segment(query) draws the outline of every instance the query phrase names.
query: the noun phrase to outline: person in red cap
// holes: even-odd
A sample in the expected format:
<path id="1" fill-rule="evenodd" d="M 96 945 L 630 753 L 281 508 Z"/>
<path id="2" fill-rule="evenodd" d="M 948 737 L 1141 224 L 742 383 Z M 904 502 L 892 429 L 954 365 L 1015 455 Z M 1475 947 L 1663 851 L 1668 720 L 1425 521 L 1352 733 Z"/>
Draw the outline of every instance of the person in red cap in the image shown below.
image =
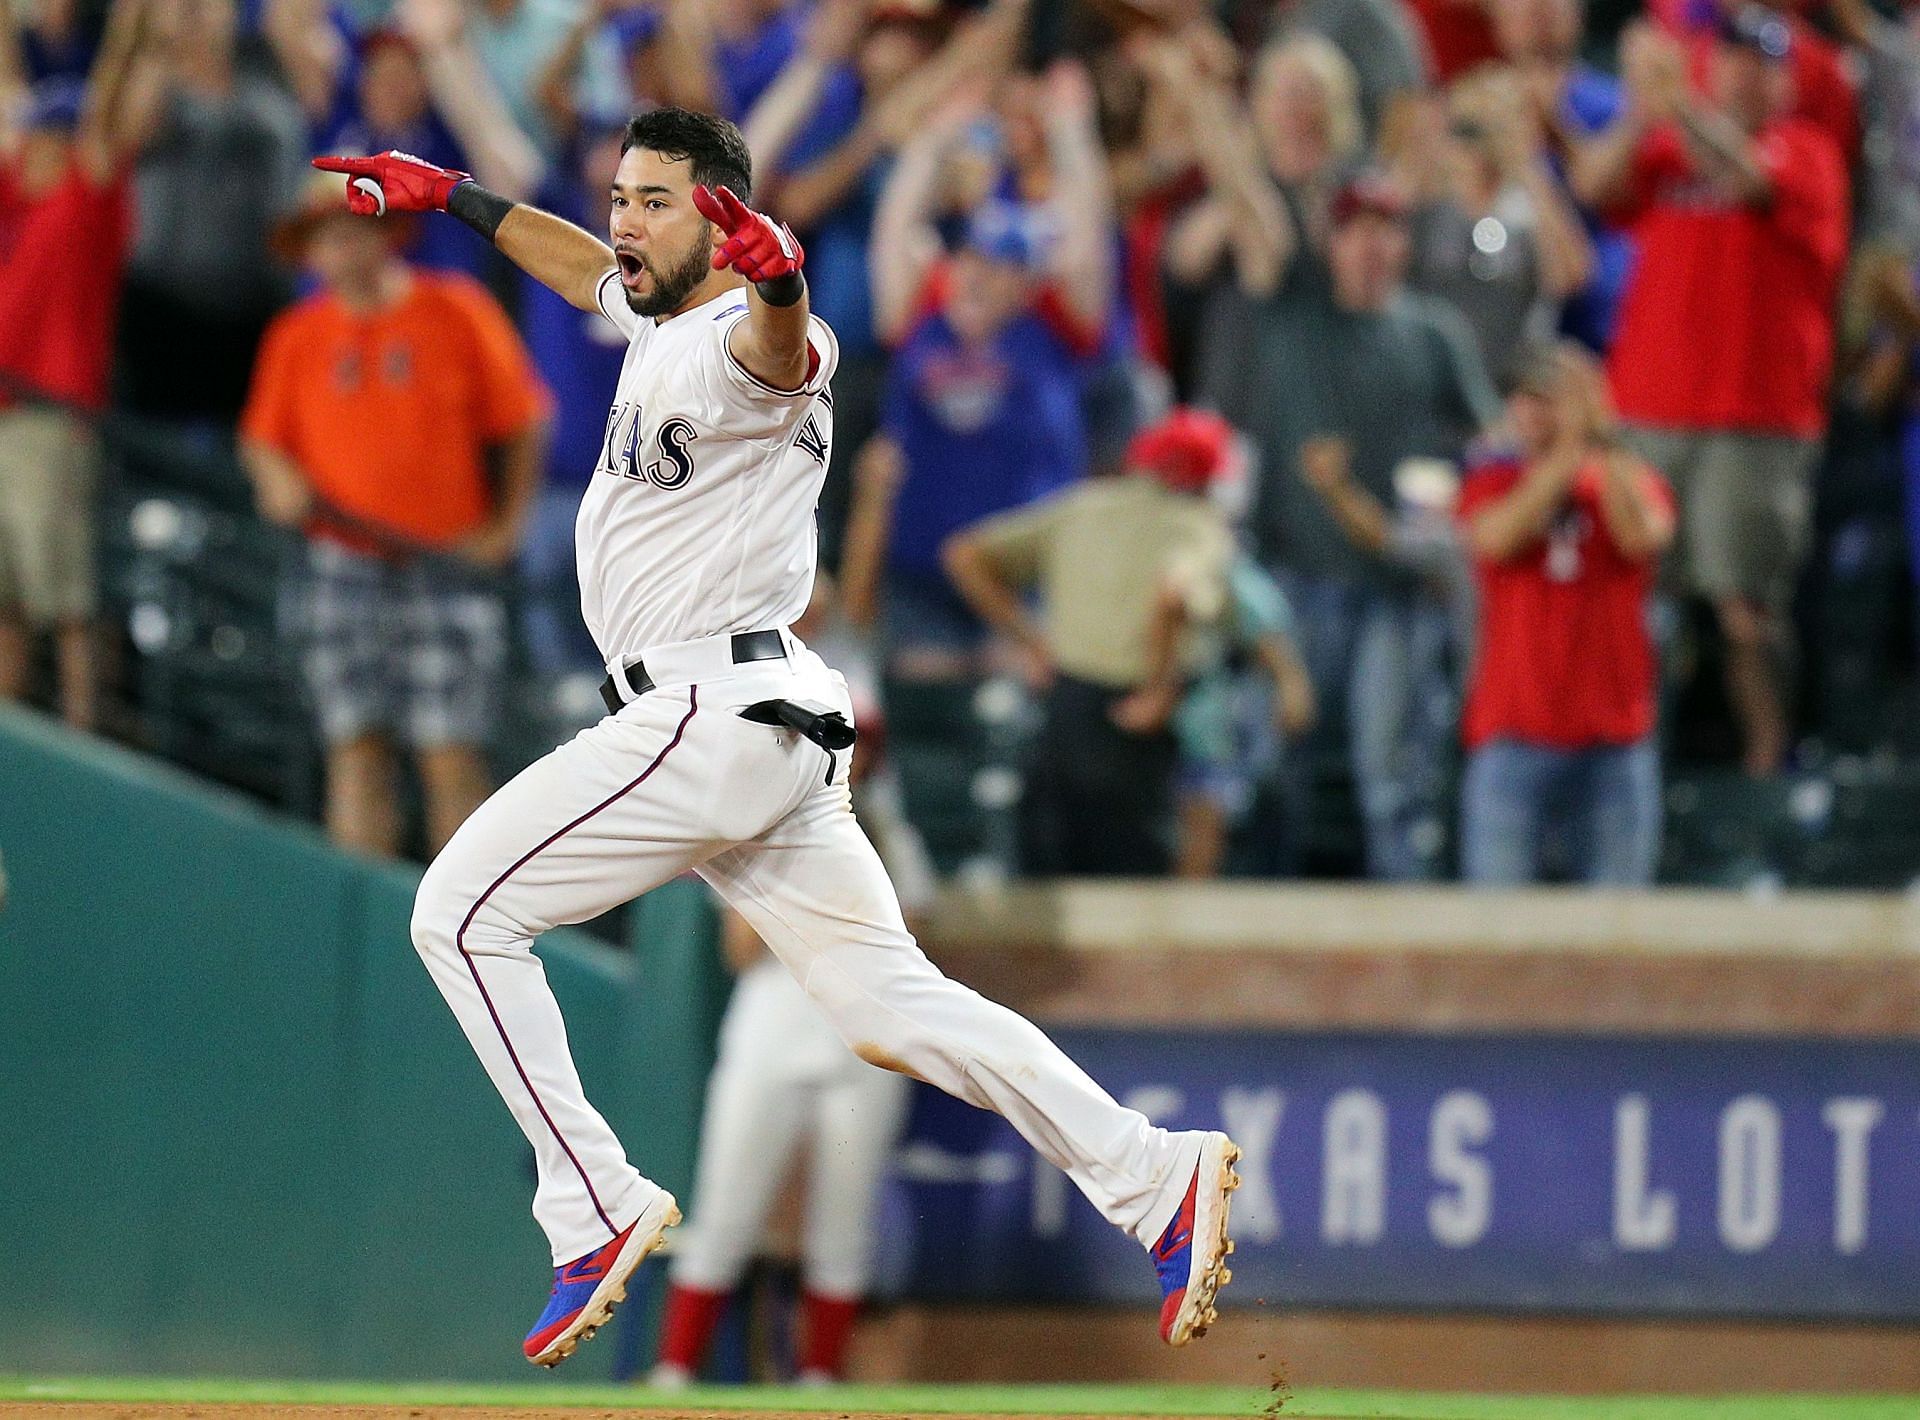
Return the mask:
<path id="1" fill-rule="evenodd" d="M 1233 459 L 1234 431 L 1219 415 L 1180 408 L 1132 440 L 1122 475 L 1083 482 L 1029 507 L 986 520 L 949 538 L 942 559 L 953 584 L 978 614 L 1013 640 L 1027 654 L 1031 681 L 1045 696 L 1044 720 L 1023 805 L 1023 869 L 1039 875 L 1158 875 L 1172 863 L 1172 812 L 1177 743 L 1169 723 L 1185 680 L 1205 652 L 1192 630 L 1218 621 L 1225 609 L 1233 543 L 1225 511 L 1206 495 Z M 1039 592 L 1033 611 L 1022 594 L 1030 586 Z"/>

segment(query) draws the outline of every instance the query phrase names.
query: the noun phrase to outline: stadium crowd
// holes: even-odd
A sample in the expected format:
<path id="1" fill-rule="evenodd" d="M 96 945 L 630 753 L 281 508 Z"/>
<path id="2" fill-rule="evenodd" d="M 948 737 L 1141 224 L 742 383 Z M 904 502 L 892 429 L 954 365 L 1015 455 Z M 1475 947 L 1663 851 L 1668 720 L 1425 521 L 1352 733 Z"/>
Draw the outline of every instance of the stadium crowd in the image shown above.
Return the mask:
<path id="1" fill-rule="evenodd" d="M 573 603 L 571 511 L 597 466 L 622 345 L 614 329 L 518 276 L 462 225 L 349 219 L 309 156 L 401 148 L 601 230 L 628 114 L 675 103 L 733 117 L 755 154 L 754 202 L 800 234 L 814 308 L 840 336 L 832 465 L 821 513 L 824 633 L 908 714 L 889 723 L 911 810 L 951 793 L 1016 825 L 987 868 L 1042 873 L 1298 873 L 1329 786 L 1351 795 L 1366 874 L 1388 880 L 1651 882 L 1661 854 L 1663 766 L 1717 754 L 1757 782 L 1789 769 L 1846 685 L 1799 626 L 1876 530 L 1919 515 L 1920 8 L 1886 14 L 1871 1 L 1650 0 L 1644 12 L 1581 13 L 1580 0 L 143 0 L 9 0 L 0 51 L 0 697 L 22 697 L 50 632 L 55 700 L 76 726 L 96 722 L 101 642 L 92 538 L 103 410 L 170 422 L 238 450 L 264 519 L 305 533 L 281 599 L 288 646 L 325 750 L 328 824 L 344 844 L 396 851 L 395 753 L 417 759 L 430 850 L 488 787 L 487 749 L 516 639 L 534 676 L 598 675 Z"/>

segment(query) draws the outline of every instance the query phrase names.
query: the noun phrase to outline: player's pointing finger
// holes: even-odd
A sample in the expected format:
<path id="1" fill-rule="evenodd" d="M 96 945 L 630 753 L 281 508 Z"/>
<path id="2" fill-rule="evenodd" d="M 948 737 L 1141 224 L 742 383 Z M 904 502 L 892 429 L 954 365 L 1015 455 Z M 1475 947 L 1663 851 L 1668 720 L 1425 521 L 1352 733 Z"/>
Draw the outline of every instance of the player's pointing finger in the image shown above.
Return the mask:
<path id="1" fill-rule="evenodd" d="M 732 233 L 753 220 L 755 214 L 727 187 L 722 185 L 713 193 L 725 215 L 724 229 Z"/>
<path id="2" fill-rule="evenodd" d="M 376 170 L 373 160 L 361 157 L 328 156 L 314 157 L 310 162 L 314 168 L 324 171 L 349 175 L 370 175 Z"/>
<path id="3" fill-rule="evenodd" d="M 715 192 L 703 184 L 697 184 L 692 191 L 692 199 L 697 210 L 704 217 L 730 235 L 738 223 L 729 220 L 729 213 Z"/>

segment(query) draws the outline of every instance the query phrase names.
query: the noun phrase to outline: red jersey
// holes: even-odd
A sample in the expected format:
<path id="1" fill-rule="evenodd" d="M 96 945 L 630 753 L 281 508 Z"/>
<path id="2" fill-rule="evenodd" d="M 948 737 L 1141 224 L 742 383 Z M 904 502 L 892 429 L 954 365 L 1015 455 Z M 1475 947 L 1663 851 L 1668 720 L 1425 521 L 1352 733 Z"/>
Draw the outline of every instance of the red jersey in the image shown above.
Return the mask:
<path id="1" fill-rule="evenodd" d="M 1406 7 L 1422 31 L 1433 82 L 1444 85 L 1482 63 L 1499 63 L 1501 54 L 1486 6 L 1477 0 L 1407 0 Z"/>
<path id="2" fill-rule="evenodd" d="M 1774 189 L 1770 203 L 1744 204 L 1723 197 L 1702 177 L 1677 130 L 1667 125 L 1650 132 L 1636 155 L 1628 195 L 1615 214 L 1631 224 L 1640 249 L 1623 298 L 1609 372 L 1620 414 L 1630 421 L 1668 428 L 1764 432 L 1816 438 L 1822 431 L 1834 348 L 1834 304 L 1847 249 L 1847 182 L 1837 151 L 1823 132 L 1795 119 L 1769 125 L 1757 138 L 1758 155 Z"/>
<path id="3" fill-rule="evenodd" d="M 1462 738 L 1470 751 L 1497 737 L 1568 750 L 1632 744 L 1651 734 L 1656 720 L 1657 666 L 1645 619 L 1659 559 L 1632 560 L 1622 553 L 1606 529 L 1600 505 L 1601 468 L 1597 461 L 1581 472 L 1545 535 L 1503 560 L 1474 559 L 1479 625 L 1477 660 L 1462 719 Z M 1468 470 L 1456 516 L 1464 523 L 1511 492 L 1525 473 L 1518 461 L 1497 459 Z M 1659 495 L 1671 511 L 1672 493 L 1655 474 Z"/>
<path id="4" fill-rule="evenodd" d="M 133 209 L 129 182 L 124 176 L 97 185 L 77 162 L 70 162 L 66 175 L 50 189 L 30 196 L 21 186 L 17 172 L 0 166 L 0 372 L 43 394 L 94 410 L 106 403 L 119 292 L 132 230 Z M 0 406 L 8 401 L 0 389 Z"/>
<path id="5" fill-rule="evenodd" d="M 1858 96 L 1839 47 L 1797 14 L 1782 15 L 1793 37 L 1788 60 L 1794 96 L 1789 116 L 1812 124 L 1828 134 L 1848 167 L 1859 153 L 1862 137 Z M 1715 39 L 1709 32 L 1695 38 L 1690 55 L 1690 72 L 1695 89 L 1705 90 L 1707 67 Z"/>

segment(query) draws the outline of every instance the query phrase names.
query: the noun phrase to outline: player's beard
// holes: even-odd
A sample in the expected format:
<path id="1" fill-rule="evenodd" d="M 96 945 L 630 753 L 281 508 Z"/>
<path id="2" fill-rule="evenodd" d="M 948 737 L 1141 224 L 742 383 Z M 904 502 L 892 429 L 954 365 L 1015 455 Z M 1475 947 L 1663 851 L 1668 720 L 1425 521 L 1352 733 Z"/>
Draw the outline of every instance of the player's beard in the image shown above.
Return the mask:
<path id="1" fill-rule="evenodd" d="M 653 277 L 652 289 L 643 295 L 629 290 L 624 293 L 630 309 L 640 317 L 655 317 L 676 312 L 695 288 L 699 286 L 711 269 L 711 246 L 709 241 L 697 241 L 681 262 L 664 273 L 648 264 L 647 269 Z"/>

